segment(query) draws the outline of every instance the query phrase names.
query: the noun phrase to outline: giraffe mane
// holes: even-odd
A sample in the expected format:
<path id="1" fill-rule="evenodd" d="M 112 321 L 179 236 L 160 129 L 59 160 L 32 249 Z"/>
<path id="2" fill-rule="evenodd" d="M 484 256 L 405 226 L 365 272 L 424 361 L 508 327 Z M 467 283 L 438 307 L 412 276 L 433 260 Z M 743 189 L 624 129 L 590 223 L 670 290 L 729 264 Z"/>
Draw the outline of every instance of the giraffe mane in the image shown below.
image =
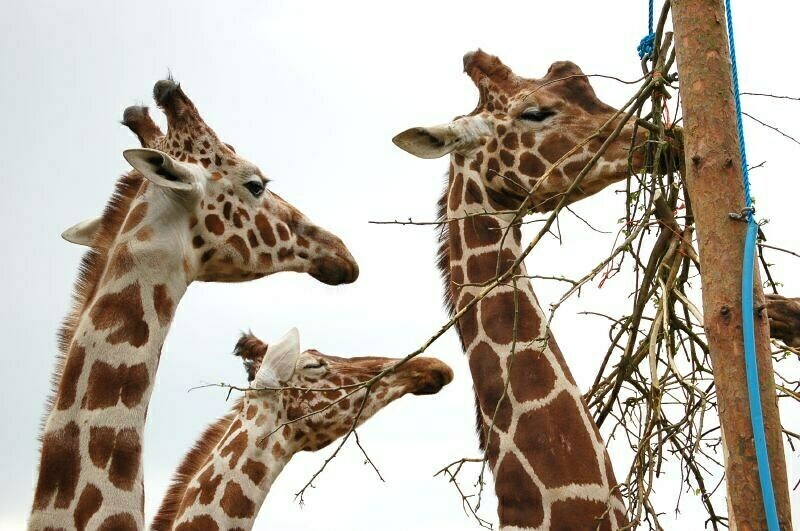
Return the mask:
<path id="1" fill-rule="evenodd" d="M 447 220 L 447 205 L 450 182 L 449 176 L 446 176 L 442 195 L 437 203 L 437 219 L 439 229 L 438 240 L 437 265 L 443 285 L 443 290 L 442 297 L 445 308 L 450 318 L 455 314 L 455 302 L 452 297 L 451 286 L 450 258 L 449 239 L 449 223 Z"/>
<path id="2" fill-rule="evenodd" d="M 449 173 L 445 179 L 445 184 L 443 192 L 437 203 L 437 221 L 439 225 L 437 263 L 443 285 L 443 292 L 442 296 L 444 305 L 451 319 L 456 311 L 456 303 L 453 299 L 451 284 L 449 233 L 449 223 L 447 219 L 448 197 L 450 185 L 450 178 Z M 477 395 L 473 387 L 474 400 L 476 415 L 476 430 L 478 435 L 480 448 L 483 452 L 486 446 L 485 431 Z M 463 341 L 457 321 L 455 327 L 462 345 L 462 349 L 466 352 L 466 346 Z"/>
<path id="3" fill-rule="evenodd" d="M 51 393 L 47 398 L 45 411 L 40 428 L 40 443 L 46 420 L 56 401 L 60 382 L 69 349 L 74 337 L 77 326 L 88 305 L 92 300 L 105 270 L 108 259 L 108 252 L 127 216 L 131 203 L 140 190 L 144 178 L 137 171 L 122 175 L 117 181 L 114 190 L 103 211 L 99 228 L 90 248 L 82 257 L 73 289 L 71 309 L 65 317 L 57 334 L 58 349 L 51 378 Z"/>
<path id="4" fill-rule="evenodd" d="M 180 505 L 190 481 L 207 461 L 208 457 L 223 437 L 243 406 L 243 399 L 239 398 L 230 411 L 225 415 L 208 426 L 183 459 L 173 476 L 163 500 L 151 524 L 151 531 L 167 531 L 171 529 L 180 509 Z"/>

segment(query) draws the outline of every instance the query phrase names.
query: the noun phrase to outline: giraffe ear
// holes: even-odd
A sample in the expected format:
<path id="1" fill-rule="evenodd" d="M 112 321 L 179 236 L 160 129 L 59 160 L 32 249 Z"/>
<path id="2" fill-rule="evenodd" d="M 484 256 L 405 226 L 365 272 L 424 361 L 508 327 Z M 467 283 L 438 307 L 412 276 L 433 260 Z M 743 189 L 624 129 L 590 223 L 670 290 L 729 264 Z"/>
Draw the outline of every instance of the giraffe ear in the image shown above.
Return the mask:
<path id="1" fill-rule="evenodd" d="M 253 382 L 253 387 L 278 387 L 289 380 L 294 372 L 300 352 L 299 332 L 296 328 L 292 328 L 278 341 L 269 345 L 260 367 Z"/>
<path id="2" fill-rule="evenodd" d="M 459 138 L 451 125 L 447 124 L 430 127 L 417 127 L 409 129 L 395 136 L 391 141 L 398 147 L 411 154 L 424 159 L 432 159 L 439 158 L 452 152 L 458 145 Z"/>
<path id="3" fill-rule="evenodd" d="M 147 179 L 159 186 L 182 191 L 188 191 L 194 188 L 194 177 L 191 170 L 187 166 L 158 150 L 141 148 L 124 150 L 123 155 L 128 162 Z"/>
<path id="4" fill-rule="evenodd" d="M 90 247 L 101 225 L 101 217 L 97 217 L 82 221 L 76 224 L 62 232 L 61 237 L 67 241 L 79 245 Z"/>

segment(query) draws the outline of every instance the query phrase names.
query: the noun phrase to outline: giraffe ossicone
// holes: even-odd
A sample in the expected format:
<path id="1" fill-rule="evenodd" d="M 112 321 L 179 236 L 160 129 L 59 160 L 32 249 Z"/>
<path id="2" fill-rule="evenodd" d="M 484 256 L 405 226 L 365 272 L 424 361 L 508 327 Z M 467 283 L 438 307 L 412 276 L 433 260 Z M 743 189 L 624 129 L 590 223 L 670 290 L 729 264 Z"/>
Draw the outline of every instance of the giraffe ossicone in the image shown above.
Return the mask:
<path id="1" fill-rule="evenodd" d="M 410 360 L 376 382 L 368 392 L 354 387 L 401 360 L 375 357 L 345 358 L 325 355 L 315 350 L 301 351 L 298 331 L 294 328 L 270 346 L 251 334 L 242 335 L 233 352 L 243 360 L 251 387 L 228 414 L 209 426 L 184 459 L 177 471 L 152 525 L 154 531 L 251 529 L 272 484 L 293 455 L 300 451 L 316 451 L 328 445 L 367 420 L 385 406 L 406 394 L 434 394 L 453 379 L 452 369 L 435 358 L 418 357 Z"/>
<path id="2" fill-rule="evenodd" d="M 267 188 L 268 180 L 259 168 L 217 137 L 180 86 L 171 79 L 157 82 L 153 96 L 166 116 L 168 128 L 164 135 L 143 106 L 126 109 L 122 121 L 138 136 L 143 148 L 124 152 L 136 171 L 123 175 L 100 218 L 80 223 L 61 234 L 66 240 L 88 246 L 75 287 L 73 309 L 64 321 L 59 338 L 60 353 L 54 376 L 55 389 L 44 424 L 39 469 L 29 526 L 31 530 L 142 529 L 144 489 L 141 461 L 145 419 L 162 347 L 178 303 L 192 281 L 235 282 L 250 280 L 282 271 L 304 272 L 324 283 L 336 285 L 355 281 L 359 268 L 341 239 L 311 221 L 302 212 Z"/>
<path id="3" fill-rule="evenodd" d="M 617 124 L 616 109 L 600 101 L 579 66 L 567 61 L 553 63 L 542 79 L 528 79 L 516 75 L 496 57 L 479 50 L 464 55 L 464 68 L 479 90 L 479 105 L 469 114 L 442 125 L 408 129 L 392 139 L 397 146 L 423 159 L 451 155 L 446 191 L 439 201 L 441 227 L 439 261 L 449 311 L 466 310 L 455 325 L 469 362 L 476 396 L 477 429 L 495 480 L 500 526 L 502 530 L 617 529 L 626 524 L 625 509 L 605 446 L 551 331 L 546 328 L 547 318 L 535 296 L 524 263 L 509 271 L 523 253 L 520 222 L 527 210 L 546 211 L 553 209 Z M 590 196 L 640 168 L 644 158 L 640 150 L 631 150 L 645 141 L 626 125 L 567 200 L 574 201 Z M 508 272 L 511 277 L 467 309 L 491 280 Z"/>

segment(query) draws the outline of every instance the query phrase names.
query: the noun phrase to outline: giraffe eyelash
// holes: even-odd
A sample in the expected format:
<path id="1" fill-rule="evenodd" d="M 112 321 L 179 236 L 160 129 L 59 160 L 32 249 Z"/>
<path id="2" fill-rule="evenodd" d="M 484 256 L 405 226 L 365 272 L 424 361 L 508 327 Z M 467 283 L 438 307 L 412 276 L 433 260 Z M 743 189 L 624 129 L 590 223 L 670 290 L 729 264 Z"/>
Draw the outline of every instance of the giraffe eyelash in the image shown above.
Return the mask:
<path id="1" fill-rule="evenodd" d="M 556 114 L 554 110 L 545 108 L 540 108 L 532 107 L 524 110 L 519 116 L 520 119 L 528 121 L 541 122 L 552 116 Z"/>

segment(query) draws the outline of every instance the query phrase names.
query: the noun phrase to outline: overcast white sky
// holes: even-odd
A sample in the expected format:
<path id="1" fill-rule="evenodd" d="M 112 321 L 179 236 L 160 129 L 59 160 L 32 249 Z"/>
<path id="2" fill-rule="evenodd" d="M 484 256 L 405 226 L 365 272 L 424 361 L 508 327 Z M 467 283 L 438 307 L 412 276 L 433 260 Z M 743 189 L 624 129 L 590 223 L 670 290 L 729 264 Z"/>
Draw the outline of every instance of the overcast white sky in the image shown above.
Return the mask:
<path id="1" fill-rule="evenodd" d="M 36 440 L 55 352 L 55 331 L 68 307 L 72 283 L 82 251 L 58 238 L 64 227 L 101 212 L 117 176 L 128 168 L 120 153 L 137 142 L 118 122 L 126 105 L 150 102 L 152 84 L 171 70 L 217 133 L 274 179 L 272 188 L 322 225 L 342 236 L 362 267 L 356 284 L 332 289 L 302 275 L 284 274 L 240 285 L 193 284 L 180 305 L 164 353 L 148 419 L 145 460 L 148 518 L 154 512 L 176 464 L 204 426 L 229 408 L 220 389 L 186 391 L 202 382 L 245 382 L 243 369 L 230 353 L 240 331 L 248 329 L 271 341 L 293 326 L 300 328 L 302 345 L 332 354 L 401 356 L 415 349 L 444 322 L 432 229 L 368 225 L 367 220 L 406 218 L 432 220 L 447 161 L 420 161 L 392 146 L 391 136 L 410 126 L 440 123 L 474 108 L 478 92 L 462 72 L 461 55 L 477 46 L 498 55 L 520 75 L 542 76 L 552 61 L 570 58 L 587 71 L 632 79 L 640 75 L 635 49 L 646 25 L 646 0 L 631 2 L 480 2 L 457 1 L 351 2 L 4 2 L 0 22 L 0 150 L 4 191 L 0 196 L 3 257 L 0 273 L 0 335 L 5 339 L 0 431 L 0 530 L 23 528 L 33 491 L 38 444 Z M 316 483 L 302 509 L 292 498 L 331 450 L 295 456 L 267 498 L 255 529 L 352 530 L 477 529 L 461 510 L 456 491 L 432 473 L 457 458 L 477 455 L 473 424 L 473 399 L 465 360 L 452 330 L 429 350 L 453 366 L 457 379 L 435 397 L 408 397 L 387 408 L 364 426 L 360 437 L 388 482 L 382 484 L 349 445 Z M 736 0 L 737 40 L 742 89 L 800 96 L 793 54 L 800 4 L 766 0 L 753 4 Z M 751 163 L 768 162 L 751 174 L 760 216 L 772 219 L 767 233 L 772 243 L 800 249 L 797 227 L 798 145 L 751 122 L 746 123 Z M 562 308 L 554 331 L 582 387 L 589 384 L 606 345 L 606 322 L 577 313 L 583 310 L 627 311 L 630 280 L 621 275 Z M 561 223 L 565 243 L 544 242 L 527 261 L 532 272 L 580 276 L 610 250 L 614 236 L 591 232 L 569 215 Z M 799 137 L 800 103 L 747 99 L 745 109 Z M 621 197 L 608 190 L 576 207 L 602 229 L 615 232 L 624 207 Z M 770 254 L 787 294 L 800 295 L 799 259 Z M 609 80 L 592 81 L 603 100 L 620 105 L 631 89 Z M 701 529 L 697 500 L 687 495 L 678 518 L 683 528 Z M 555 301 L 564 287 L 540 282 L 535 286 L 543 305 Z M 800 457 L 789 453 L 790 485 L 800 478 Z M 675 494 L 677 476 L 657 494 L 669 499 Z M 483 515 L 495 520 L 494 499 L 485 498 Z M 783 411 L 784 421 L 799 421 L 797 408 Z M 616 461 L 618 476 L 627 465 Z"/>

